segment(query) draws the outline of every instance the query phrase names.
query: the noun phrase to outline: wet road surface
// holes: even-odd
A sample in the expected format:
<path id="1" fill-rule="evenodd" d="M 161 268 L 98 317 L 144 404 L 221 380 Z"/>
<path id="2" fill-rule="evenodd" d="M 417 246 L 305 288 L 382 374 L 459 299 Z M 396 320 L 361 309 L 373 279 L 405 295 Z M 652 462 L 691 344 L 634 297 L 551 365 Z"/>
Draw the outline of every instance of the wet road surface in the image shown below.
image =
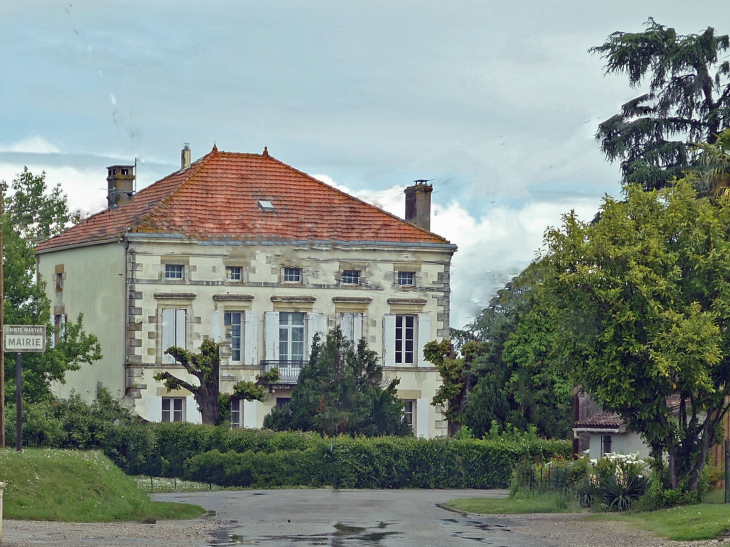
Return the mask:
<path id="1" fill-rule="evenodd" d="M 211 545 L 260 545 L 264 547 L 321 545 L 340 546 L 459 546 L 492 545 L 496 547 L 553 546 L 554 542 L 521 535 L 512 530 L 509 518 L 490 516 L 478 517 L 445 510 L 437 505 L 458 497 L 504 497 L 507 491 L 459 490 L 294 490 L 226 491 L 199 493 L 160 494 L 153 497 L 157 500 L 193 503 L 216 512 L 216 521 L 222 526 Z"/>

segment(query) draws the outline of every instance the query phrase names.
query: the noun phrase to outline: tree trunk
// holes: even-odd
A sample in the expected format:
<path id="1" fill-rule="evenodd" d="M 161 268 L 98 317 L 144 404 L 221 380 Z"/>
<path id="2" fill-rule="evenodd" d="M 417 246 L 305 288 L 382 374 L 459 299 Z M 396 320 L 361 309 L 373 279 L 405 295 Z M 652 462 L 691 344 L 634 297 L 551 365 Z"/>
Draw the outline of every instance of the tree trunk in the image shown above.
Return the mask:
<path id="1" fill-rule="evenodd" d="M 668 436 L 666 439 L 666 443 L 668 455 L 668 466 L 670 485 L 672 489 L 676 489 L 678 484 L 676 472 L 676 448 L 674 444 L 673 436 Z"/>
<path id="2" fill-rule="evenodd" d="M 204 424 L 217 425 L 222 419 L 218 397 L 218 389 L 210 389 L 214 386 L 201 386 L 195 395 L 195 398 L 201 413 L 201 417 Z"/>

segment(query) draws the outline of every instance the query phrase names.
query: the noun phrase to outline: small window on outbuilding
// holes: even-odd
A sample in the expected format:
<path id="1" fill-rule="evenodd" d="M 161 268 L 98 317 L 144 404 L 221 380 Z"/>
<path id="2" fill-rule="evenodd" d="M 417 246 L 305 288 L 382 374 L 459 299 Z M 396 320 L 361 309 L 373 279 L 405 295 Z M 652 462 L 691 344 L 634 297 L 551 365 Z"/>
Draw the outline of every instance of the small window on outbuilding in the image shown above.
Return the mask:
<path id="1" fill-rule="evenodd" d="M 268 212 L 274 212 L 277 210 L 276 209 L 270 200 L 258 200 L 258 205 L 263 211 Z"/>

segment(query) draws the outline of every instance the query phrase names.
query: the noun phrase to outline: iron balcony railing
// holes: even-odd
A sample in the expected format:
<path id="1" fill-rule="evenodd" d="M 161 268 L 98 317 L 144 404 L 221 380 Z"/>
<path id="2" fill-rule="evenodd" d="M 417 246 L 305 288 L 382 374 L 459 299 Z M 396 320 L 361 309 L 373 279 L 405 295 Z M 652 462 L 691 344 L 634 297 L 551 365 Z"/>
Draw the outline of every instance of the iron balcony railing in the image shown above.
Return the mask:
<path id="1" fill-rule="evenodd" d="M 261 361 L 264 372 L 268 372 L 274 368 L 278 368 L 280 377 L 277 383 L 282 384 L 296 384 L 304 361 L 300 360 L 263 360 Z"/>

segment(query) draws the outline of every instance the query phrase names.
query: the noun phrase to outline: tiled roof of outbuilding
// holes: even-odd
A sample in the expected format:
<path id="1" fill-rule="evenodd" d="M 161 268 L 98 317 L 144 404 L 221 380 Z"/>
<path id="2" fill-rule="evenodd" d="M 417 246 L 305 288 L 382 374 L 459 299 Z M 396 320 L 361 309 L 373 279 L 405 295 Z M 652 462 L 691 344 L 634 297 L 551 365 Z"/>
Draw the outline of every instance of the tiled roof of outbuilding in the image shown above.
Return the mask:
<path id="1" fill-rule="evenodd" d="M 214 147 L 213 151 L 192 164 L 190 168 L 176 172 L 138 192 L 131 203 L 93 215 L 59 235 L 38 244 L 35 250 L 40 251 L 121 237 L 127 232 L 180 234 L 193 239 L 272 240 L 290 241 L 305 240 L 366 241 L 448 244 L 446 239 L 410 224 L 391 214 L 336 189 L 268 155 L 223 152 Z M 271 202 L 276 211 L 265 211 L 259 205 L 259 200 Z"/>
<path id="2" fill-rule="evenodd" d="M 623 426 L 624 422 L 617 413 L 600 413 L 575 423 L 575 427 L 608 428 L 614 429 Z"/>

